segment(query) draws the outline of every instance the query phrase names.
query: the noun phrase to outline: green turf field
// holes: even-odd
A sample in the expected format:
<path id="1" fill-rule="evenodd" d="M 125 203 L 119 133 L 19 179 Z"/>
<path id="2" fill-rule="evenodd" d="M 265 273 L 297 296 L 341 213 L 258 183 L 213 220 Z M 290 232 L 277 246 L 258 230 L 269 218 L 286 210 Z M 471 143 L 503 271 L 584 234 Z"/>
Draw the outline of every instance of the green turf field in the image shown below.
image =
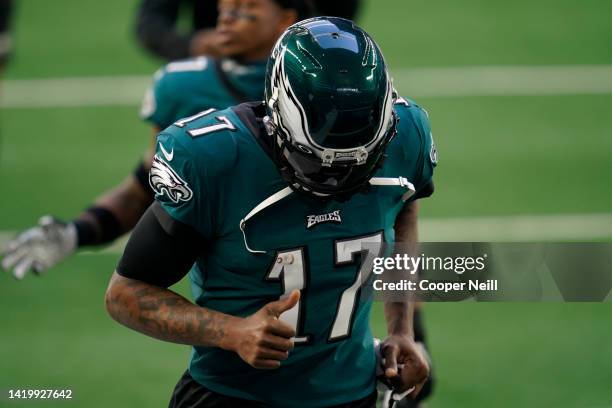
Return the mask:
<path id="1" fill-rule="evenodd" d="M 489 216 L 612 214 L 612 90 L 564 92 L 515 96 L 472 94 L 418 98 L 418 102 L 429 110 L 440 156 L 435 195 L 421 204 L 424 218 L 462 218 Z M 10 403 L 4 398 L 8 388 L 72 388 L 74 393 L 73 407 L 165 407 L 171 390 L 186 365 L 189 348 L 155 341 L 117 325 L 104 312 L 103 295 L 118 253 L 80 255 L 51 270 L 47 277 L 17 282 L 4 273 L 0 279 L 0 407 L 38 406 L 42 404 Z M 536 304 L 450 303 L 426 305 L 427 324 L 438 382 L 430 407 L 516 406 L 537 407 L 612 407 L 612 304 Z M 545 0 L 508 2 L 479 0 L 451 1 L 368 0 L 360 22 L 376 36 L 398 79 L 403 69 L 424 67 L 612 65 L 610 49 L 612 4 L 594 0 L 579 2 Z M 138 106 L 28 107 L 0 109 L 0 235 L 29 226 L 45 212 L 69 219 L 105 188 L 119 182 L 136 163 L 149 140 L 149 130 L 137 117 Z M 136 0 L 56 0 L 52 2 L 20 0 L 15 30 L 16 53 L 4 79 L 149 75 L 160 65 L 136 47 L 130 25 Z M 372 319 L 376 334 L 384 336 L 384 320 L 378 304 Z M 411 90 L 398 81 L 397 86 L 404 96 L 411 96 Z M 60 406 L 65 403 L 45 402 L 43 406 Z"/>

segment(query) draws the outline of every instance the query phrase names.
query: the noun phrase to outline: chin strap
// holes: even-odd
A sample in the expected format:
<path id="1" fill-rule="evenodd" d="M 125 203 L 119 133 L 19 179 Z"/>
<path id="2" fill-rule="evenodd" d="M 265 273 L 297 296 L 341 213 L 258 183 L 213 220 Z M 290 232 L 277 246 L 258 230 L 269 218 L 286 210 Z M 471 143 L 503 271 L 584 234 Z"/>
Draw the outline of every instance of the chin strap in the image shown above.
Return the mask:
<path id="1" fill-rule="evenodd" d="M 246 226 L 246 222 L 265 209 L 275 204 L 290 195 L 294 191 L 288 186 L 271 195 L 256 206 L 240 221 L 239 227 L 242 233 L 245 247 L 250 253 L 257 254 L 263 254 L 268 251 L 256 250 L 249 247 L 245 230 Z M 416 192 L 413 184 L 403 177 L 394 178 L 388 177 L 375 177 L 369 180 L 370 185 L 377 186 L 398 186 L 403 187 L 408 190 L 402 195 L 402 201 L 406 201 Z"/>
<path id="2" fill-rule="evenodd" d="M 395 178 L 387 177 L 374 177 L 369 180 L 370 185 L 377 186 L 400 186 L 406 188 L 407 190 L 402 197 L 402 201 L 407 201 L 415 192 L 415 188 L 413 184 L 409 182 L 406 178 L 402 177 Z"/>
<path id="3" fill-rule="evenodd" d="M 251 249 L 248 244 L 245 231 L 245 225 L 248 220 L 252 218 L 252 217 L 266 208 L 273 205 L 286 197 L 291 194 L 293 190 L 289 187 L 285 187 L 285 188 L 277 192 L 270 196 L 255 207 L 241 220 L 239 226 L 241 231 L 243 235 L 244 242 L 246 249 L 251 253 L 258 254 L 266 253 L 266 251 L 256 250 Z"/>

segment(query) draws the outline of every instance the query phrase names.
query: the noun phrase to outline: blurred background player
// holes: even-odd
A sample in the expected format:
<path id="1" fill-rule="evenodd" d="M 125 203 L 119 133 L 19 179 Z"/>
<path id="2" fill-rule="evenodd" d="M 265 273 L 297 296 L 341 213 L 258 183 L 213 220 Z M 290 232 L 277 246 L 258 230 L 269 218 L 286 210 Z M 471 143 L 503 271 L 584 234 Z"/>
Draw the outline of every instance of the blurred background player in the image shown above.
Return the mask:
<path id="1" fill-rule="evenodd" d="M 242 102 L 263 99 L 265 72 L 267 58 L 278 37 L 288 27 L 306 15 L 282 1 L 272 0 L 251 0 L 247 9 L 236 7 L 236 2 L 231 0 L 219 0 L 219 20 L 215 30 L 228 39 L 223 48 L 226 58 L 216 59 L 203 57 L 170 63 L 156 73 L 153 87 L 146 93 L 141 111 L 142 117 L 153 125 L 153 144 L 133 173 L 119 185 L 103 194 L 88 208 L 74 220 L 66 223 L 50 216 L 40 218 L 39 225 L 23 232 L 6 245 L 2 266 L 6 270 L 12 269 L 15 277 L 21 280 L 29 270 L 40 273 L 73 254 L 78 248 L 107 244 L 131 230 L 154 198 L 148 182 L 148 176 L 155 146 L 155 134 L 178 120 L 210 108 L 220 109 Z"/>
<path id="2" fill-rule="evenodd" d="M 142 0 L 138 9 L 135 29 L 138 40 L 151 53 L 163 59 L 170 60 L 182 59 L 192 56 L 206 55 L 213 56 L 223 56 L 223 37 L 213 28 L 217 19 L 217 5 L 215 0 Z M 315 15 L 327 15 L 343 17 L 352 20 L 356 17 L 361 0 L 282 0 L 278 2 L 282 7 L 292 7 L 297 9 L 299 14 L 303 14 L 309 9 L 313 9 Z M 244 0 L 233 0 L 233 4 L 237 9 L 242 8 L 256 7 L 256 1 Z M 191 32 L 185 32 L 178 27 L 182 12 L 188 14 L 184 17 L 190 20 Z"/>
<path id="3" fill-rule="evenodd" d="M 0 0 L 0 80 L 2 77 L 6 63 L 10 55 L 12 44 L 11 36 L 9 31 L 11 18 L 13 7 L 12 0 Z M 0 148 L 2 141 L 2 129 L 0 126 Z M 0 82 L 0 98 L 2 98 L 2 85 Z"/>
<path id="4" fill-rule="evenodd" d="M 10 53 L 11 49 L 11 39 L 9 31 L 10 19 L 13 7 L 12 0 L 0 0 L 0 75 L 2 74 L 5 65 Z"/>

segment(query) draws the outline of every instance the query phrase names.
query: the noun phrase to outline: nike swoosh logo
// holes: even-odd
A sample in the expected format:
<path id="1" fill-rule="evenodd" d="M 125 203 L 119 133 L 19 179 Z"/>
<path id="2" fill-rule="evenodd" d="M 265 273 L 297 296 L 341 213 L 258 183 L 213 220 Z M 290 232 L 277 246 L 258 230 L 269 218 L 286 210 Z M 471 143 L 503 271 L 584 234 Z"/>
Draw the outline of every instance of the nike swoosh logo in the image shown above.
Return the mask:
<path id="1" fill-rule="evenodd" d="M 159 144 L 160 148 L 162 152 L 162 153 L 167 161 L 171 161 L 173 158 L 174 154 L 174 150 L 172 149 L 173 150 L 169 153 L 165 150 L 164 146 L 160 143 Z"/>

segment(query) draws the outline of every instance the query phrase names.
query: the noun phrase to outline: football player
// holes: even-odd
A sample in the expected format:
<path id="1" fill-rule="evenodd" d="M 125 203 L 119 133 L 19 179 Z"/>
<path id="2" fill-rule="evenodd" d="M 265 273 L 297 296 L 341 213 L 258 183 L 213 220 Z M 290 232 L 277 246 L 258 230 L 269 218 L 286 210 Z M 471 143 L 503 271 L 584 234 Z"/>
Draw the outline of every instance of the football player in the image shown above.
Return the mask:
<path id="1" fill-rule="evenodd" d="M 433 194 L 432 174 L 437 159 L 426 112 L 409 99 L 397 98 L 381 51 L 368 34 L 348 20 L 318 17 L 291 26 L 277 43 L 268 62 L 264 102 L 247 103 L 220 111 L 210 110 L 177 121 L 159 134 L 149 179 L 157 200 L 149 207 L 133 231 L 106 293 L 106 309 L 115 320 L 133 329 L 162 340 L 193 346 L 189 368 L 175 387 L 170 407 L 375 407 L 375 350 L 368 322 L 372 299 L 364 288 L 368 273 L 361 269 L 363 243 L 417 242 L 417 200 Z M 429 373 L 428 364 L 413 337 L 412 302 L 386 302 L 385 306 L 388 334 L 381 347 L 387 377 L 397 392 L 419 393 Z M 189 273 L 195 304 L 167 288 Z"/>
<path id="2" fill-rule="evenodd" d="M 200 58 L 170 63 L 156 73 L 153 87 L 146 93 L 141 111 L 142 117 L 153 125 L 153 135 L 177 120 L 209 108 L 224 108 L 243 102 L 263 99 L 263 88 L 267 58 L 277 39 L 290 25 L 311 14 L 308 8 L 294 6 L 292 1 L 282 0 L 251 0 L 247 2 L 237 2 L 233 0 L 220 0 L 218 4 L 219 16 L 216 31 L 223 40 L 221 48 L 226 57 L 220 59 Z M 1 266 L 6 270 L 12 270 L 15 278 L 21 279 L 31 270 L 40 274 L 72 254 L 79 248 L 107 244 L 131 230 L 153 200 L 153 194 L 148 181 L 148 175 L 152 160 L 155 141 L 153 136 L 152 146 L 134 171 L 118 186 L 104 193 L 88 208 L 73 221 L 65 222 L 48 215 L 41 218 L 38 226 L 24 231 L 6 245 Z"/>
<path id="3" fill-rule="evenodd" d="M 11 49 L 11 39 L 9 29 L 13 5 L 11 0 L 0 0 L 0 74 L 1 76 L 3 71 L 6 63 L 8 59 Z"/>
<path id="4" fill-rule="evenodd" d="M 191 56 L 207 55 L 215 57 L 218 53 L 219 37 L 215 30 L 211 30 L 217 19 L 216 0 L 141 0 L 138 9 L 135 29 L 135 33 L 141 45 L 153 54 L 167 60 L 185 59 Z M 279 0 L 299 9 L 315 8 L 317 15 L 328 15 L 354 19 L 358 12 L 361 0 Z M 179 20 L 191 22 L 191 29 L 186 31 L 179 28 Z M 250 0 L 233 0 L 237 2 L 246 2 Z"/>

